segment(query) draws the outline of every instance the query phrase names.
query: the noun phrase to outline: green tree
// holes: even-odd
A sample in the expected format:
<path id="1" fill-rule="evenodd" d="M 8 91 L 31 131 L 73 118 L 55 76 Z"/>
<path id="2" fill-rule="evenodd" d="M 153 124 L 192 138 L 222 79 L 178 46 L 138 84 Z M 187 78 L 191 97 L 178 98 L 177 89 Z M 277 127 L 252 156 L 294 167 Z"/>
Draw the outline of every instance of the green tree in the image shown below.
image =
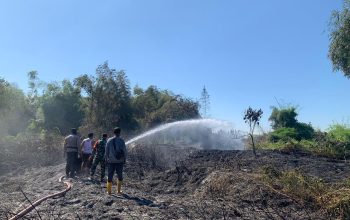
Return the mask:
<path id="1" fill-rule="evenodd" d="M 74 79 L 74 85 L 79 89 L 84 92 L 86 96 L 84 100 L 86 100 L 88 108 L 87 106 L 85 109 L 86 113 L 87 112 L 86 116 L 85 121 L 86 124 L 91 125 L 93 124 L 93 116 L 94 106 L 95 98 L 94 100 L 95 94 L 95 90 L 96 80 L 94 76 L 90 76 L 86 74 L 84 74 Z"/>
<path id="2" fill-rule="evenodd" d="M 171 99 L 165 102 L 164 103 L 161 108 L 154 112 L 153 117 L 154 115 L 157 120 L 156 121 L 152 121 L 151 124 L 156 125 L 162 122 L 166 122 L 166 123 L 175 121 L 182 120 L 197 118 L 199 117 L 198 107 L 198 103 L 195 102 L 190 99 L 182 97 L 183 96 L 176 96 Z"/>
<path id="3" fill-rule="evenodd" d="M 118 72 L 117 72 L 115 81 L 116 83 L 117 93 L 118 95 L 116 101 L 118 101 L 118 109 L 117 111 L 118 121 L 117 123 L 122 127 L 128 129 L 132 129 L 136 126 L 133 117 L 133 113 L 131 99 L 132 101 L 130 83 L 127 77 L 125 72 L 122 70 Z"/>
<path id="4" fill-rule="evenodd" d="M 304 139 L 311 139 L 314 135 L 314 130 L 311 124 L 301 123 L 303 122 L 298 122 L 297 118 L 298 114 L 295 107 L 274 107 L 268 121 L 271 121 L 271 125 L 274 130 L 270 135 L 270 140 L 273 141 L 293 139 L 301 140 Z"/>
<path id="5" fill-rule="evenodd" d="M 169 122 L 199 117 L 199 108 L 198 103 L 179 95 L 175 95 L 170 92 L 166 90 L 160 90 L 155 86 L 151 86 L 144 90 L 138 87 L 134 87 L 134 95 L 132 105 L 134 110 L 135 116 L 141 127 L 145 127 L 147 128 L 155 126 L 165 122 Z"/>
<path id="6" fill-rule="evenodd" d="M 125 129 L 131 129 L 135 126 L 135 122 L 133 120 L 133 112 L 131 106 L 131 93 L 129 81 L 124 71 L 117 71 L 109 67 L 108 62 L 105 62 L 97 67 L 95 76 L 82 75 L 74 80 L 75 85 L 83 91 L 84 91 L 86 95 L 87 105 L 86 110 L 88 118 L 87 117 L 86 123 L 89 127 L 105 129 L 110 129 L 117 125 Z"/>
<path id="7" fill-rule="evenodd" d="M 297 115 L 296 108 L 294 107 L 285 107 L 287 108 L 281 107 L 283 108 L 272 107 L 272 112 L 268 120 L 271 122 L 271 125 L 273 129 L 277 129 L 285 127 L 291 127 L 291 128 L 295 127 L 297 123 L 297 119 L 296 118 L 298 114 Z"/>
<path id="8" fill-rule="evenodd" d="M 33 110 L 34 111 L 36 111 L 38 108 L 40 104 L 39 89 L 41 89 L 43 85 L 43 82 L 39 79 L 37 71 L 31 71 L 27 73 L 28 77 L 28 83 L 29 89 L 28 96 L 31 106 L 32 104 Z"/>
<path id="9" fill-rule="evenodd" d="M 44 128 L 48 130 L 56 129 L 60 130 L 62 134 L 67 134 L 72 127 L 79 127 L 82 123 L 84 117 L 84 113 L 82 109 L 82 99 L 79 90 L 73 86 L 71 82 L 67 80 L 63 80 L 61 86 L 56 83 L 52 83 L 48 84 L 45 92 L 43 96 L 42 106 L 41 106 L 44 118 Z"/>
<path id="10" fill-rule="evenodd" d="M 33 116 L 28 99 L 24 94 L 22 90 L 18 89 L 16 86 L 12 85 L 5 80 L 0 77 L 0 135 L 15 135 L 20 132 L 24 131 L 27 127 L 29 121 Z"/>
<path id="11" fill-rule="evenodd" d="M 340 11 L 333 11 L 330 24 L 330 38 L 329 53 L 328 55 L 333 64 L 334 71 L 342 71 L 346 77 L 350 78 L 350 1 L 345 0 L 343 5 L 343 9 Z"/>

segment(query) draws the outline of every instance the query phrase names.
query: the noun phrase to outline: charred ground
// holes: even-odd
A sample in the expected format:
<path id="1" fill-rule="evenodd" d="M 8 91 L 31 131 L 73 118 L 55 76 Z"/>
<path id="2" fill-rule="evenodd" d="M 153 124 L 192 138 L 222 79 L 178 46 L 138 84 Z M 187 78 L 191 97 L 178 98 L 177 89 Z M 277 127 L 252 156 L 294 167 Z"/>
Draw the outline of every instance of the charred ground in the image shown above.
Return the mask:
<path id="1" fill-rule="evenodd" d="M 164 146 L 154 147 L 139 147 L 131 153 L 126 168 L 126 176 L 124 190 L 125 196 L 106 195 L 104 186 L 94 181 L 88 181 L 86 177 L 81 176 L 73 180 L 73 188 L 64 198 L 50 199 L 25 217 L 29 218 L 46 219 L 174 219 L 312 219 L 347 218 L 347 203 L 326 203 L 334 198 L 332 190 L 328 192 L 329 196 L 318 195 L 316 191 L 323 192 L 327 189 L 342 190 L 349 186 L 348 180 L 350 176 L 350 165 L 341 161 L 315 157 L 299 152 L 259 151 L 256 159 L 250 151 L 222 151 L 214 150 L 200 151 L 192 149 L 169 146 L 164 151 Z M 0 178 L 1 219 L 5 219 L 29 204 L 19 190 L 21 187 L 31 201 L 48 194 L 62 189 L 62 183 L 58 182 L 58 177 L 64 173 L 64 164 L 56 166 L 44 167 L 5 175 Z"/>

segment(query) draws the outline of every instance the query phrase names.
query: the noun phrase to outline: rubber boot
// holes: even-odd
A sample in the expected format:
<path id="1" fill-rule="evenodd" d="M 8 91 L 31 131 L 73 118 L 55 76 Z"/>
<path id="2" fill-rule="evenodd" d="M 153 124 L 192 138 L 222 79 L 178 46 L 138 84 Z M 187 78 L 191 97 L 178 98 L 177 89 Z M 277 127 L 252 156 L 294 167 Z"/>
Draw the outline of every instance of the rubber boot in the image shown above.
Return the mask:
<path id="1" fill-rule="evenodd" d="M 113 182 L 107 182 L 107 192 L 110 196 L 111 195 L 112 183 Z"/>
<path id="2" fill-rule="evenodd" d="M 122 194 L 121 190 L 122 182 L 122 181 L 117 180 L 117 194 Z"/>

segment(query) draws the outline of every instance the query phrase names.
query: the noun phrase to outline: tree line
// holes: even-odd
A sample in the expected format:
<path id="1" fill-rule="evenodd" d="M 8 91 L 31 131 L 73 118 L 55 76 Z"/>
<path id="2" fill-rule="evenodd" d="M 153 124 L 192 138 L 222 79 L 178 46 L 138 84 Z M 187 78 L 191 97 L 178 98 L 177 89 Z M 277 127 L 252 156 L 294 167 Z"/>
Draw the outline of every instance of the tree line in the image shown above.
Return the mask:
<path id="1" fill-rule="evenodd" d="M 135 86 L 132 91 L 126 71 L 113 69 L 105 62 L 97 67 L 94 75 L 83 74 L 72 80 L 64 80 L 60 82 L 53 82 L 47 83 L 40 80 L 38 72 L 32 71 L 28 73 L 28 82 L 29 90 L 27 94 L 4 79 L 0 77 L 0 134 L 15 135 L 23 131 L 44 132 L 56 131 L 62 134 L 67 134 L 72 126 L 84 130 L 92 130 L 101 131 L 111 130 L 114 126 L 118 126 L 128 132 L 143 130 L 163 123 L 200 117 L 199 108 L 199 103 L 187 97 L 175 94 L 167 90 L 162 90 L 153 85 L 145 89 Z"/>

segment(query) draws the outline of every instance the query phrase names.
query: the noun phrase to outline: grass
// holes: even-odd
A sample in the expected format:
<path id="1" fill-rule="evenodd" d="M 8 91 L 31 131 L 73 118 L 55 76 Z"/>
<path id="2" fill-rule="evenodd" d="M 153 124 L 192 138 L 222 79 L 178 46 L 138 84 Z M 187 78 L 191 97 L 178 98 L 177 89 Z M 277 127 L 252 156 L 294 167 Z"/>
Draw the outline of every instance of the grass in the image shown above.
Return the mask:
<path id="1" fill-rule="evenodd" d="M 296 135 L 291 132 L 294 129 L 290 128 L 282 128 L 273 132 L 259 136 L 257 139 L 258 140 L 257 147 L 261 149 L 268 149 L 284 151 L 289 152 L 298 151 L 302 151 L 318 156 L 327 157 L 337 159 L 350 159 L 350 126 L 343 124 L 335 124 L 328 127 L 327 132 L 317 131 L 313 132 L 312 136 L 306 139 L 296 140 Z M 274 138 L 277 134 L 278 138 Z"/>
<path id="2" fill-rule="evenodd" d="M 261 140 L 257 145 L 259 149 L 277 150 L 283 152 L 289 153 L 296 152 L 303 152 L 317 156 L 332 158 L 337 159 L 345 159 L 345 160 L 350 158 L 350 145 L 345 142 L 335 142 L 324 140 L 320 141 L 312 140 L 304 140 L 298 141 L 294 139 L 290 139 L 287 141 L 271 142 L 267 140 Z"/>
<path id="3" fill-rule="evenodd" d="M 263 170 L 262 180 L 272 188 L 290 197 L 308 207 L 314 209 L 318 209 L 327 214 L 331 219 L 350 219 L 350 180 L 343 181 L 343 182 L 328 184 L 322 181 L 321 179 L 308 176 L 297 170 L 285 171 L 280 171 L 270 166 L 265 166 Z"/>

